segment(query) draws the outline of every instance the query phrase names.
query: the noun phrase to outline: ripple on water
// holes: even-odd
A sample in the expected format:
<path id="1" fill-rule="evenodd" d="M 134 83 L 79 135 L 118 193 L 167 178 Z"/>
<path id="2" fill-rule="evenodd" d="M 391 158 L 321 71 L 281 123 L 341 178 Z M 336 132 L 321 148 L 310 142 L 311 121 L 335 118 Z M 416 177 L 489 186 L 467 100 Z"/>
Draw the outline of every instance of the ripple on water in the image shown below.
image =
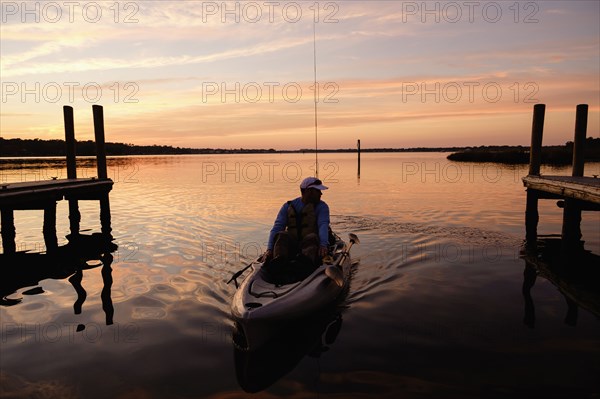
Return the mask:
<path id="1" fill-rule="evenodd" d="M 122 280 L 121 289 L 122 295 L 127 298 L 134 296 L 141 295 L 149 292 L 151 288 L 151 284 L 148 276 L 138 275 L 128 275 Z M 118 292 L 120 290 L 114 290 Z"/>
<path id="2" fill-rule="evenodd" d="M 137 320 L 144 319 L 162 319 L 166 318 L 167 314 L 166 310 L 161 308 L 149 307 L 135 307 L 132 309 L 131 316 L 132 318 Z"/>
<path id="3" fill-rule="evenodd" d="M 204 303 L 211 303 L 217 306 L 222 307 L 222 305 L 229 306 L 229 297 L 222 292 L 218 292 L 214 290 L 209 286 L 199 286 L 197 290 L 193 293 L 198 301 Z"/>
<path id="4" fill-rule="evenodd" d="M 166 277 L 162 275 L 158 274 L 154 274 L 150 276 L 149 277 L 149 281 L 152 283 L 162 283 L 166 281 Z"/>
<path id="5" fill-rule="evenodd" d="M 150 291 L 147 295 L 149 295 L 153 298 L 165 303 L 172 303 L 177 301 L 180 299 L 180 295 L 178 291 L 173 287 L 169 285 L 165 284 L 157 284 L 152 287 Z"/>
<path id="6" fill-rule="evenodd" d="M 130 302 L 131 306 L 131 317 L 134 319 L 162 319 L 167 317 L 167 304 L 153 297 L 146 295 L 133 298 Z"/>
<path id="7" fill-rule="evenodd" d="M 169 284 L 174 287 L 181 293 L 188 293 L 192 292 L 197 288 L 197 284 L 194 282 L 187 280 L 185 277 L 181 276 L 174 276 L 170 279 Z"/>
<path id="8" fill-rule="evenodd" d="M 350 231 L 364 230 L 360 236 L 362 244 L 352 248 L 352 257 L 362 259 L 354 273 L 351 290 L 347 300 L 349 304 L 363 303 L 367 298 L 373 302 L 387 302 L 408 290 L 414 290 L 414 286 L 428 280 L 430 286 L 444 286 L 449 272 L 451 276 L 466 272 L 461 269 L 456 269 L 457 264 L 466 268 L 471 264 L 478 262 L 475 258 L 482 252 L 492 247 L 497 250 L 492 253 L 501 255 L 510 254 L 522 244 L 521 239 L 505 233 L 466 227 L 440 227 L 421 224 L 397 222 L 368 217 L 340 217 L 340 225 Z M 368 226 L 377 226 L 369 230 Z"/>
<path id="9" fill-rule="evenodd" d="M 379 235 L 392 234 L 399 238 L 406 238 L 407 241 L 411 241 L 414 235 L 420 235 L 422 238 L 429 239 L 433 237 L 444 238 L 448 238 L 463 243 L 468 243 L 474 245 L 487 245 L 491 244 L 512 245 L 519 246 L 522 242 L 522 238 L 499 231 L 487 230 L 474 227 L 458 226 L 445 226 L 433 225 L 422 223 L 406 223 L 382 218 L 362 216 L 345 216 L 339 215 L 335 217 L 335 227 L 341 231 L 361 231 L 365 232 L 372 231 L 377 231 Z"/>
<path id="10" fill-rule="evenodd" d="M 201 282 L 205 282 L 206 280 L 206 275 L 199 270 L 199 269 L 186 268 L 181 271 L 181 273 L 185 279 L 190 281 Z"/>
<path id="11" fill-rule="evenodd" d="M 42 311 L 48 308 L 48 304 L 44 302 L 36 302 L 32 303 L 28 303 L 22 306 L 21 310 L 25 312 L 35 312 Z"/>
<path id="12" fill-rule="evenodd" d="M 56 304 L 48 300 L 48 298 L 41 295 L 37 295 L 34 301 L 24 300 L 19 306 L 19 311 L 11 314 L 14 322 L 27 324 L 31 323 L 44 324 L 52 321 L 55 316 Z"/>
<path id="13" fill-rule="evenodd" d="M 144 296 L 139 296 L 134 298 L 130 300 L 131 305 L 135 306 L 144 307 L 151 307 L 162 308 L 166 306 L 166 304 L 154 298 L 147 295 L 142 295 Z"/>

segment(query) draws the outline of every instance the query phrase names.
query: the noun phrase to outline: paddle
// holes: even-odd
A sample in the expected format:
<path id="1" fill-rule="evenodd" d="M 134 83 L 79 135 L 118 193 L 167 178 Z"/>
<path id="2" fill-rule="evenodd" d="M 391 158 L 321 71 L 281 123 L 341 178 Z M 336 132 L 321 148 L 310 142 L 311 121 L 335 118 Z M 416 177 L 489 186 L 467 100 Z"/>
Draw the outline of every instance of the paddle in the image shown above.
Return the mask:
<path id="1" fill-rule="evenodd" d="M 229 281 L 228 280 L 226 284 L 230 284 L 233 280 L 235 283 L 236 289 L 240 287 L 239 286 L 237 280 L 243 273 L 245 271 L 251 267 L 254 263 L 260 261 L 264 256 L 265 255 L 261 255 L 254 261 L 253 261 L 245 267 L 233 274 Z"/>
<path id="2" fill-rule="evenodd" d="M 325 270 L 325 274 L 332 280 L 341 288 L 344 284 L 344 278 L 342 272 L 338 266 L 328 266 Z M 355 243 L 359 244 L 360 242 L 357 235 L 353 233 L 349 233 L 350 244 L 347 249 L 342 255 L 343 257 L 348 256 L 351 248 Z M 343 261 L 343 258 L 339 263 L 340 265 Z"/>

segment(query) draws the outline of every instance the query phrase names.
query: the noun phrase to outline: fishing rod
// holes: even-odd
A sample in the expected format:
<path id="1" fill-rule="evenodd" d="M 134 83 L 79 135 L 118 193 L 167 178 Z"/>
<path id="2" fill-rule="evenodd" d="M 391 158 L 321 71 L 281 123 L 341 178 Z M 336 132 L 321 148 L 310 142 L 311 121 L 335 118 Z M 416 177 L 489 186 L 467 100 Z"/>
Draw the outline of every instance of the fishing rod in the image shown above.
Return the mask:
<path id="1" fill-rule="evenodd" d="M 232 275 L 230 279 L 228 280 L 226 284 L 230 284 L 233 281 L 235 283 L 236 289 L 239 288 L 239 284 L 238 284 L 237 280 L 244 272 L 245 271 L 251 267 L 256 263 L 261 261 L 263 259 L 264 255 L 264 254 L 258 257 L 255 261 L 253 261 L 249 264 Z"/>
<path id="2" fill-rule="evenodd" d="M 316 42 L 316 23 L 313 19 L 313 49 L 314 71 L 314 115 L 315 137 L 315 175 L 318 179 L 319 170 L 318 155 L 318 125 L 317 110 L 318 94 L 317 79 Z"/>

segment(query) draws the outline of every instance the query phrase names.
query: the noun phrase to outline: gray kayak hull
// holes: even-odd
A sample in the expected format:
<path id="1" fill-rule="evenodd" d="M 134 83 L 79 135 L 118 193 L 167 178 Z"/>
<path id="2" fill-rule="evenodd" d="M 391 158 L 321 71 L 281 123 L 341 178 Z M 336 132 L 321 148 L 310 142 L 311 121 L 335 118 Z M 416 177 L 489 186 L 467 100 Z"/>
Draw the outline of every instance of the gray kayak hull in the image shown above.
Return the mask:
<path id="1" fill-rule="evenodd" d="M 240 285 L 233 298 L 232 305 L 232 315 L 236 323 L 237 333 L 243 334 L 246 346 L 250 349 L 262 346 L 269 336 L 269 332 L 274 331 L 278 324 L 308 316 L 334 302 L 344 290 L 348 288 L 352 264 L 346 243 L 339 239 L 333 250 L 333 265 L 339 268 L 343 276 L 343 286 L 338 285 L 325 274 L 325 269 L 332 265 L 323 265 L 318 268 L 302 281 L 284 285 L 277 285 L 266 281 L 262 263 L 253 263 L 251 272 Z"/>

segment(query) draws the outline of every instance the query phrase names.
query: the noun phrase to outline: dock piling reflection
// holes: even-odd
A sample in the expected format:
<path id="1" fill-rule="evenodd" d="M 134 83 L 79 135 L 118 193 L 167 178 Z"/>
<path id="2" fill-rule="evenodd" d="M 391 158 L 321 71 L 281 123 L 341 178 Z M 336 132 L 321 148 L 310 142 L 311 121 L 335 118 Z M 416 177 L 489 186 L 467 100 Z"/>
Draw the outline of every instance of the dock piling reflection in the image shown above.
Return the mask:
<path id="1" fill-rule="evenodd" d="M 84 271 L 102 266 L 101 273 L 103 284 L 101 295 L 102 308 L 106 316 L 106 325 L 113 324 L 114 309 L 111 297 L 113 252 L 118 248 L 110 234 L 95 233 L 91 235 L 76 234 L 68 236 L 68 244 L 58 247 L 53 251 L 41 253 L 18 252 L 10 254 L 0 254 L 0 262 L 2 266 L 0 270 L 0 306 L 14 306 L 20 304 L 22 299 L 8 298 L 24 287 L 38 286 L 36 290 L 27 290 L 31 294 L 45 292 L 39 286 L 45 279 L 68 279 L 74 289 L 76 296 L 73 305 L 74 315 L 82 314 L 83 305 L 87 298 L 87 293 L 84 287 Z M 100 261 L 100 263 L 90 265 L 88 261 Z"/>
<path id="2" fill-rule="evenodd" d="M 539 238 L 536 250 L 523 250 L 521 257 L 525 262 L 524 276 L 522 288 L 522 293 L 524 300 L 524 314 L 523 323 L 530 328 L 535 328 L 535 307 L 532 292 L 538 276 L 542 277 L 554 285 L 564 297 L 566 305 L 564 323 L 573 327 L 577 325 L 579 313 L 579 308 L 583 308 L 600 318 L 600 293 L 597 288 L 600 280 L 600 256 L 584 249 L 582 243 L 581 248 L 565 252 L 564 240 L 560 238 L 548 237 Z"/>

